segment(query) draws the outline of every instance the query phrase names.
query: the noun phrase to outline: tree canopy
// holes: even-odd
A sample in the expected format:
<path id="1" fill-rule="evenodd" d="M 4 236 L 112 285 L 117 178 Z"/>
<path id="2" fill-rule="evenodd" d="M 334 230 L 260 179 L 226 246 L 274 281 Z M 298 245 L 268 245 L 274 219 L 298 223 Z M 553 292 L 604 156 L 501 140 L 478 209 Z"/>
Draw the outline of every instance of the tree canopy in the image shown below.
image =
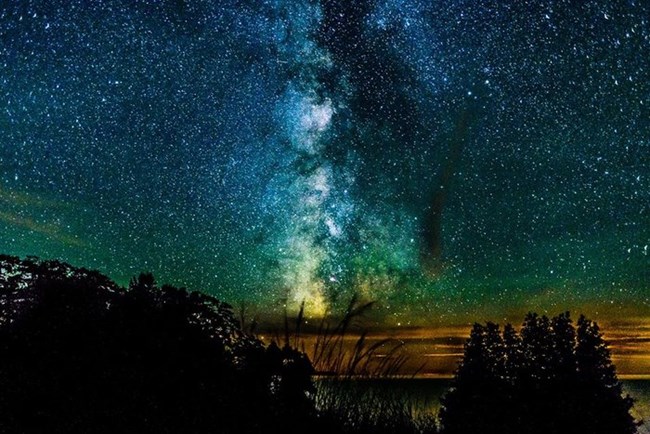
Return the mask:
<path id="1" fill-rule="evenodd" d="M 244 333 L 235 319 L 230 306 L 208 295 L 166 285 L 158 286 L 151 274 L 143 274 L 132 280 L 128 288 L 122 288 L 100 273 L 74 267 L 60 262 L 0 256 L 0 425 L 2 433 L 46 432 L 51 433 L 208 433 L 287 432 L 289 427 L 298 428 L 313 412 L 312 366 L 305 355 L 289 347 L 265 346 L 257 339 Z"/>
<path id="2" fill-rule="evenodd" d="M 628 396 L 623 396 L 622 386 L 617 377 L 607 344 L 597 324 L 581 315 L 575 328 L 568 312 L 552 318 L 531 313 L 526 316 L 519 332 L 509 323 L 502 329 L 495 323 L 475 324 L 465 345 L 464 356 L 457 370 L 452 387 L 443 398 L 440 418 L 443 434 L 498 433 L 558 434 L 562 433 L 623 434 L 635 434 L 638 424 L 630 414 L 634 401 Z"/>

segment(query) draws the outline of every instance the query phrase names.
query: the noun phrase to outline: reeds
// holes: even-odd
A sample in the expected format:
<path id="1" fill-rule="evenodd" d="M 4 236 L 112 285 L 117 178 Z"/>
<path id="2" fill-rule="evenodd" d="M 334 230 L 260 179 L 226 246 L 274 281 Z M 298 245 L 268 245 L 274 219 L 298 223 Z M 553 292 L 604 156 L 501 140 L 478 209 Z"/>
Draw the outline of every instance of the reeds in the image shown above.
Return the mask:
<path id="1" fill-rule="evenodd" d="M 345 343 L 350 342 L 351 328 L 359 318 L 372 308 L 375 302 L 361 302 L 354 295 L 350 300 L 341 318 L 332 325 L 332 318 L 326 317 L 322 319 L 317 330 L 313 347 L 308 353 L 317 373 L 322 376 L 335 376 L 338 380 L 356 378 L 385 378 L 399 375 L 401 369 L 408 359 L 402 352 L 403 343 L 390 338 L 384 338 L 372 343 L 368 339 L 368 334 L 366 330 L 362 331 L 352 346 Z M 303 312 L 302 307 L 297 318 L 301 320 Z"/>
<path id="2" fill-rule="evenodd" d="M 341 380 L 334 378 L 319 379 L 317 384 L 316 405 L 318 417 L 323 425 L 334 427 L 343 433 L 366 434 L 401 433 L 408 434 L 427 434 L 436 432 L 436 424 L 435 415 L 427 413 L 418 412 L 409 396 L 402 390 L 397 389 L 389 390 L 381 390 L 371 383 L 379 380 L 348 379 Z"/>
<path id="3" fill-rule="evenodd" d="M 303 334 L 304 314 L 304 302 L 300 308 L 293 324 L 285 313 L 284 332 L 285 344 L 299 349 L 308 355 L 316 371 L 316 391 L 315 402 L 319 424 L 344 433 L 365 433 L 372 434 L 395 433 L 436 433 L 435 414 L 418 414 L 408 396 L 401 390 L 379 390 L 373 387 L 372 382 L 403 377 L 402 370 L 409 358 L 403 353 L 404 342 L 384 337 L 372 343 L 366 330 L 362 330 L 356 338 L 352 328 L 359 326 L 358 321 L 373 307 L 374 302 L 363 302 L 353 295 L 338 321 L 331 314 L 321 320 L 310 346 Z"/>

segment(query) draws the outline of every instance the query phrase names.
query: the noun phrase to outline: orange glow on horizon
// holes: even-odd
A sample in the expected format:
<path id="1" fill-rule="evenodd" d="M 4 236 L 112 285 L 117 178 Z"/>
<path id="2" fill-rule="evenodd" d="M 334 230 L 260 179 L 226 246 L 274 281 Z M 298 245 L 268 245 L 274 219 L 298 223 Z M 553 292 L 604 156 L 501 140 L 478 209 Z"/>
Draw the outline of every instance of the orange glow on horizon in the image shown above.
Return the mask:
<path id="1" fill-rule="evenodd" d="M 454 326 L 426 327 L 372 331 L 366 335 L 367 346 L 385 339 L 391 339 L 395 342 L 403 343 L 402 352 L 409 358 L 402 370 L 404 376 L 414 375 L 426 378 L 451 378 L 463 354 L 463 347 L 471 328 L 471 324 Z M 650 318 L 630 318 L 624 321 L 598 321 L 605 338 L 609 344 L 613 360 L 620 378 L 629 379 L 650 379 Z M 317 336 L 308 333 L 301 338 L 306 352 L 309 356 Z M 345 336 L 344 342 L 347 349 L 352 349 L 360 335 L 351 333 Z M 378 356 L 383 355 L 380 350 Z"/>

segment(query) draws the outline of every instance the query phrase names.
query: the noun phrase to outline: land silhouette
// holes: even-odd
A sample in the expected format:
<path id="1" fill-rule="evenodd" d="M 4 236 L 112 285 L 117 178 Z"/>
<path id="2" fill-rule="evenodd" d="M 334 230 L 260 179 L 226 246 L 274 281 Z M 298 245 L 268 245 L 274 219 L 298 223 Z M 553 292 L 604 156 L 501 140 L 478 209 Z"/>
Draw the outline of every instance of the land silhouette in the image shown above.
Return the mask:
<path id="1" fill-rule="evenodd" d="M 580 315 L 575 328 L 568 312 L 550 318 L 532 313 L 527 315 L 519 332 L 510 324 L 506 324 L 502 332 L 497 324 L 491 323 L 474 325 L 465 347 L 464 356 L 455 376 L 452 387 L 443 398 L 440 416 L 442 434 L 477 433 L 481 432 L 542 434 L 551 433 L 631 434 L 636 432 L 638 424 L 630 414 L 633 403 L 632 397 L 623 396 L 622 386 L 617 378 L 607 345 L 597 324 Z"/>
<path id="2" fill-rule="evenodd" d="M 299 340 L 290 338 L 288 328 L 284 343 L 265 344 L 243 328 L 230 305 L 205 294 L 167 285 L 158 285 L 151 274 L 141 274 L 123 288 L 100 273 L 57 261 L 0 256 L 0 433 L 436 433 L 593 433 L 624 434 L 636 432 L 637 423 L 631 416 L 632 399 L 623 393 L 598 325 L 581 316 L 575 328 L 567 312 L 551 319 L 529 313 L 520 331 L 507 324 L 502 332 L 496 324 L 474 325 L 451 389 L 444 396 L 438 425 L 434 419 L 415 420 L 406 403 L 378 399 L 356 402 L 346 394 L 355 369 L 366 362 L 356 354 L 349 358 L 329 351 L 340 347 L 349 319 L 368 306 L 351 303 L 339 326 L 323 328 L 318 352 L 330 370 L 334 367 L 344 372 L 339 376 L 332 371 L 327 403 L 317 402 L 316 364 L 294 344 Z M 383 375 L 395 375 L 400 358 L 395 365 L 384 365 Z M 359 354 L 373 350 L 363 346 L 362 336 L 356 347 Z M 302 319 L 299 314 L 295 334 Z"/>

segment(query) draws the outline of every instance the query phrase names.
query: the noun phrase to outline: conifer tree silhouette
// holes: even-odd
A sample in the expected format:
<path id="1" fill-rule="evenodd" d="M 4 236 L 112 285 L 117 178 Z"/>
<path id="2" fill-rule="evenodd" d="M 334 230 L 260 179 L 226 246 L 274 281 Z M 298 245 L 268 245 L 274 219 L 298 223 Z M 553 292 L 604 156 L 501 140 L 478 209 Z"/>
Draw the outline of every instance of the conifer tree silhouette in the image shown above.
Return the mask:
<path id="1" fill-rule="evenodd" d="M 457 370 L 452 388 L 443 396 L 440 414 L 441 432 L 445 434 L 497 433 L 567 434 L 572 433 L 609 434 L 635 434 L 638 424 L 629 413 L 634 401 L 628 396 L 624 396 L 621 384 L 618 380 L 608 347 L 597 324 L 581 316 L 575 329 L 567 311 L 551 319 L 530 312 L 526 317 L 519 333 L 508 323 L 500 336 L 498 326 L 492 323 L 474 325 L 465 346 L 464 357 Z"/>

